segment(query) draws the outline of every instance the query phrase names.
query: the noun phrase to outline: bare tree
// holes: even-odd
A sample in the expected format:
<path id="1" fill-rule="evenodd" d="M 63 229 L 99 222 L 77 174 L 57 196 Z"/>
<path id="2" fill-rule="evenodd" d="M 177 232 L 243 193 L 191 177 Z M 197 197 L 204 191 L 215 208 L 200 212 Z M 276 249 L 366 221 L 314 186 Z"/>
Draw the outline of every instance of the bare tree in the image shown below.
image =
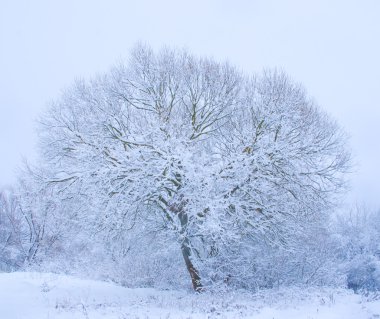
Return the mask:
<path id="1" fill-rule="evenodd" d="M 8 190 L 0 193 L 0 241 L 2 246 L 0 252 L 0 261 L 7 270 L 17 269 L 23 266 L 25 262 L 30 264 L 35 259 L 44 236 L 44 224 L 40 224 L 41 221 L 47 221 L 34 215 L 35 212 L 32 213 L 24 211 L 21 205 L 20 199 L 13 190 Z"/>
<path id="2" fill-rule="evenodd" d="M 4 190 L 0 192 L 0 241 L 1 245 L 0 250 L 0 264 L 1 270 L 6 270 L 17 269 L 20 265 L 20 245 L 18 236 L 16 236 L 20 234 L 20 224 L 21 224 L 17 210 L 18 208 L 18 203 L 16 198 L 10 190 Z"/>
<path id="3" fill-rule="evenodd" d="M 331 207 L 334 197 L 344 186 L 344 174 L 348 169 L 350 157 L 345 145 L 346 139 L 340 128 L 310 100 L 300 86 L 291 82 L 282 72 L 267 72 L 258 77 L 248 77 L 226 63 L 218 63 L 210 59 L 197 58 L 186 52 L 166 49 L 156 54 L 149 48 L 141 45 L 135 48 L 128 63 L 116 66 L 107 74 L 89 82 L 79 81 L 60 98 L 41 119 L 41 148 L 45 166 L 51 175 L 45 179 L 61 200 L 75 199 L 79 205 L 87 205 L 86 221 L 98 230 L 113 232 L 125 232 L 139 222 L 163 234 L 173 234 L 178 242 L 195 291 L 202 290 L 200 267 L 213 260 L 226 262 L 258 236 L 263 236 L 276 245 L 289 245 L 294 231 L 301 231 L 305 223 Z"/>

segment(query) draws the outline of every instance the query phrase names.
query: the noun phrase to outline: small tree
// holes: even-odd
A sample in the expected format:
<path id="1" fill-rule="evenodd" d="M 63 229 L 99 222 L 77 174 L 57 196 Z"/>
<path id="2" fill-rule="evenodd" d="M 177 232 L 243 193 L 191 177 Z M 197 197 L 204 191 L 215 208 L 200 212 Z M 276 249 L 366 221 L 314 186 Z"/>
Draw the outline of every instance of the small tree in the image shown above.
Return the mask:
<path id="1" fill-rule="evenodd" d="M 337 125 L 308 98 L 302 88 L 279 71 L 266 72 L 261 76 L 246 76 L 227 63 L 222 64 L 209 59 L 197 58 L 186 52 L 165 49 L 156 55 L 149 47 L 136 46 L 127 65 L 118 65 L 108 73 L 89 82 L 79 81 L 51 106 L 41 120 L 41 147 L 44 164 L 50 175 L 46 179 L 47 185 L 53 185 L 57 196 L 63 200 L 76 200 L 79 212 L 86 206 L 86 223 L 96 229 L 111 232 L 126 232 L 138 222 L 165 237 L 177 240 L 194 288 L 198 291 L 202 289 L 201 276 L 205 269 L 203 280 L 229 278 L 231 265 L 242 255 L 241 265 L 253 257 L 241 253 L 259 235 L 275 245 L 290 245 L 293 234 L 301 231 L 307 222 L 324 215 L 331 205 L 333 198 L 344 186 L 343 176 L 349 165 L 349 155 L 345 147 L 345 137 Z"/>
<path id="2" fill-rule="evenodd" d="M 52 205 L 53 199 L 46 193 L 46 189 L 43 189 L 44 185 L 40 185 L 36 184 L 37 178 L 31 173 L 31 169 L 22 173 L 16 188 L 0 192 L 0 241 L 1 245 L 0 252 L 0 269 L 7 270 L 15 270 L 27 265 L 35 263 L 42 250 L 44 257 L 56 239 L 58 232 L 58 228 L 54 226 L 54 222 L 53 215 L 54 211 Z"/>
<path id="3" fill-rule="evenodd" d="M 11 190 L 5 190 L 0 192 L 0 241 L 1 245 L 0 250 L 0 271 L 17 269 L 22 263 L 22 256 L 21 245 L 19 236 L 21 232 L 21 222 L 18 207 L 18 202 L 16 197 Z"/>

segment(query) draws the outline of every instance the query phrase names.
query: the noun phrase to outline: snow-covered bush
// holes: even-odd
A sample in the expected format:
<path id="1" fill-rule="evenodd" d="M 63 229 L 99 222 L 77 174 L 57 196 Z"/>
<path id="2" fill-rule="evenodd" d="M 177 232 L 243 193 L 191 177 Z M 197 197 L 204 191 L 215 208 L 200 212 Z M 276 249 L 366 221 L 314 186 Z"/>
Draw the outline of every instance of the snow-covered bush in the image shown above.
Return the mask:
<path id="1" fill-rule="evenodd" d="M 256 259 L 257 269 L 257 278 L 261 279 L 261 286 L 267 287 L 297 285 L 319 285 L 342 285 L 344 279 L 339 274 L 334 253 L 334 243 L 328 230 L 323 226 L 313 227 L 311 225 L 310 229 L 305 230 L 304 234 L 299 235 L 294 241 L 292 249 L 286 249 L 279 247 L 270 247 L 262 243 L 258 246 L 259 252 Z"/>
<path id="2" fill-rule="evenodd" d="M 347 214 L 342 214 L 338 216 L 335 225 L 335 234 L 338 254 L 341 264 L 342 271 L 346 274 L 348 287 L 356 291 L 364 290 L 369 291 L 380 290 L 380 210 L 372 211 L 364 207 L 357 207 Z"/>
<path id="3" fill-rule="evenodd" d="M 274 245 L 267 241 L 265 237 L 257 238 L 255 242 L 248 241 L 243 243 L 238 247 L 231 245 L 229 253 L 218 256 L 208 260 L 207 268 L 212 279 L 216 282 L 222 283 L 228 287 L 236 287 L 248 289 L 267 288 L 298 285 L 303 286 L 344 286 L 345 278 L 340 269 L 340 265 L 336 255 L 336 243 L 328 227 L 320 221 L 313 223 L 309 221 L 301 231 L 293 236 L 291 243 L 287 246 Z M 322 221 L 327 224 L 327 219 Z"/>
<path id="4" fill-rule="evenodd" d="M 354 290 L 355 292 L 362 291 L 380 291 L 380 258 L 370 255 L 357 255 L 354 259 L 350 261 L 348 265 L 347 282 L 347 287 Z"/>

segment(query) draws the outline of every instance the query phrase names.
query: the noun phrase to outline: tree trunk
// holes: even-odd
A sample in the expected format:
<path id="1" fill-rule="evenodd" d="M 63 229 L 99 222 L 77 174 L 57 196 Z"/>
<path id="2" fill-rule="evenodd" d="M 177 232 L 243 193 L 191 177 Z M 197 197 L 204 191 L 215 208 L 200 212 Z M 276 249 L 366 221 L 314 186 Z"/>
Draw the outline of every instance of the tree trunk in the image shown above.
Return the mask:
<path id="1" fill-rule="evenodd" d="M 201 278 L 200 278 L 198 270 L 196 269 L 191 260 L 191 252 L 190 243 L 189 239 L 186 234 L 186 230 L 188 223 L 188 217 L 186 213 L 185 213 L 182 209 L 178 215 L 181 223 L 181 232 L 184 236 L 183 240 L 181 244 L 181 249 L 184 260 L 188 271 L 190 275 L 193 287 L 196 292 L 201 292 L 203 289 L 201 282 Z"/>
<path id="2" fill-rule="evenodd" d="M 181 245 L 182 254 L 188 271 L 190 275 L 193 287 L 196 292 L 201 292 L 203 288 L 201 283 L 201 279 L 199 275 L 198 271 L 193 264 L 191 260 L 191 251 L 189 245 L 189 241 L 187 237 L 186 237 Z"/>

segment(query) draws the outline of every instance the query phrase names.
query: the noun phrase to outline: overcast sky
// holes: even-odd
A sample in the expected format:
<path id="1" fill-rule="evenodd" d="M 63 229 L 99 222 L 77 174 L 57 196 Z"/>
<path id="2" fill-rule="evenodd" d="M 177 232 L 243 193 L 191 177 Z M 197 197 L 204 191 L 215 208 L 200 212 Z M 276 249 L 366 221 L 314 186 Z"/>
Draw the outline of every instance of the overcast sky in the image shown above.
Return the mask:
<path id="1" fill-rule="evenodd" d="M 279 67 L 285 70 L 291 77 L 305 86 L 312 97 L 344 127 L 351 137 L 351 145 L 357 166 L 356 171 L 352 176 L 352 190 L 344 201 L 365 203 L 371 207 L 380 208 L 380 23 L 380 0 L 341 1 L 327 0 L 231 0 L 175 1 L 59 0 L 0 0 L 0 186 L 13 184 L 23 156 L 32 162 L 36 157 L 36 118 L 51 100 L 59 97 L 61 90 L 68 86 L 77 78 L 87 78 L 104 71 L 126 55 L 137 41 L 143 41 L 156 48 L 166 45 L 187 48 L 196 54 L 211 56 L 219 60 L 228 60 L 248 72 L 259 72 L 266 67 Z"/>

